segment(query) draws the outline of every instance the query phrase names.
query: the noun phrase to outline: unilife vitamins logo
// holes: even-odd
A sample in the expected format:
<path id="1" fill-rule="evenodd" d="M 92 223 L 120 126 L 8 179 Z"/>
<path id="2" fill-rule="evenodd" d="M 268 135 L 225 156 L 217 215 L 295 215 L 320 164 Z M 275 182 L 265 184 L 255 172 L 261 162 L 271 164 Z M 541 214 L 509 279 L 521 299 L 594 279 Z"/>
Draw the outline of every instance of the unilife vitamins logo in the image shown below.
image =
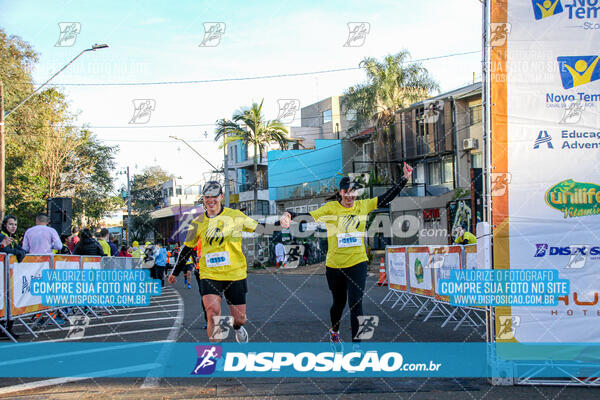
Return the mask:
<path id="1" fill-rule="evenodd" d="M 569 56 L 557 57 L 562 84 L 564 89 L 568 89 L 595 81 L 600 79 L 600 68 L 598 68 L 598 63 L 600 56 L 593 56 Z"/>
<path id="2" fill-rule="evenodd" d="M 561 0 L 532 0 L 532 4 L 533 8 L 534 16 L 536 20 L 540 20 L 548 17 L 556 15 L 563 12 L 563 8 Z"/>
<path id="3" fill-rule="evenodd" d="M 564 218 L 573 217 L 590 216 L 600 214 L 600 185 L 592 183 L 575 182 L 574 180 L 570 179 L 561 182 L 551 187 L 545 194 L 545 200 L 547 205 L 563 213 Z"/>

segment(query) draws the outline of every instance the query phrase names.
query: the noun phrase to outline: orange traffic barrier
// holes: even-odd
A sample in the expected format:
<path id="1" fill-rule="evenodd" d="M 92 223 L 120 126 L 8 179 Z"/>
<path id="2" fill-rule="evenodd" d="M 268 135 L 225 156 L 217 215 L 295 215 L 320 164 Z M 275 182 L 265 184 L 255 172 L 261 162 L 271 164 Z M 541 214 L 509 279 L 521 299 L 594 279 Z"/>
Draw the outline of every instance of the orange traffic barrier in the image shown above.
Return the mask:
<path id="1" fill-rule="evenodd" d="M 380 263 L 379 275 L 379 279 L 377 283 L 377 286 L 387 286 L 388 282 L 386 277 L 385 264 L 384 259 L 382 256 Z"/>

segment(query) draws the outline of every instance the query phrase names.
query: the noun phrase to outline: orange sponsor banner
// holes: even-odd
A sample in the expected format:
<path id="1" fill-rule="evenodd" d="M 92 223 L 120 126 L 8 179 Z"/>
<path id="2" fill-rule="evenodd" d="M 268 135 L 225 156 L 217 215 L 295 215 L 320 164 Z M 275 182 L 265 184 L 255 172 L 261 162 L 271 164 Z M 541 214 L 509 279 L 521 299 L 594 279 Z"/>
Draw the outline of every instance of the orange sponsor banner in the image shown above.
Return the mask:
<path id="1" fill-rule="evenodd" d="M 81 269 L 81 257 L 76 255 L 57 255 L 53 255 L 52 264 L 53 269 Z"/>
<path id="2" fill-rule="evenodd" d="M 442 279 L 451 279 L 451 270 L 458 270 L 462 269 L 462 250 L 461 246 L 445 246 L 433 247 L 432 245 L 430 256 L 430 265 L 433 276 L 433 280 L 435 299 L 439 301 L 450 302 L 450 296 L 442 296 L 438 294 L 439 282 Z"/>
<path id="3" fill-rule="evenodd" d="M 0 256 L 0 318 L 3 318 L 6 314 L 7 305 L 6 302 L 6 284 L 5 277 L 6 279 L 5 268 L 5 264 L 6 254 L 2 253 Z"/>
<path id="4" fill-rule="evenodd" d="M 81 269 L 101 269 L 101 260 L 102 258 L 98 256 L 82 256 L 81 259 Z"/>
<path id="5" fill-rule="evenodd" d="M 429 262 L 430 252 L 428 246 L 415 246 L 413 247 L 407 247 L 407 266 L 409 290 L 412 293 L 430 297 L 433 297 L 433 274 Z"/>
<path id="6" fill-rule="evenodd" d="M 406 265 L 406 248 L 402 247 L 387 247 L 386 250 L 387 272 L 387 277 L 389 288 L 406 292 L 408 289 L 408 277 Z"/>
<path id="7" fill-rule="evenodd" d="M 28 255 L 23 259 L 21 263 L 17 263 L 16 257 L 10 254 L 8 264 L 9 268 L 10 300 L 11 316 L 17 316 L 46 310 L 50 308 L 42 305 L 42 300 L 41 296 L 35 296 L 31 295 L 31 280 L 41 278 L 43 269 L 51 269 L 51 255 Z"/>

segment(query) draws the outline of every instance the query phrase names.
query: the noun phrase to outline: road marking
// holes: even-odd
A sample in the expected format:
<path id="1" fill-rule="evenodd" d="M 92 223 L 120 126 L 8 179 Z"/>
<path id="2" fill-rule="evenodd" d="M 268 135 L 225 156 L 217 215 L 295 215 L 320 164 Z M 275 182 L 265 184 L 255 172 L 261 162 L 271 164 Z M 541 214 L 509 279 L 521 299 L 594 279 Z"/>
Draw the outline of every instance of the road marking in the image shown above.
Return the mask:
<path id="1" fill-rule="evenodd" d="M 163 320 L 176 319 L 177 317 L 175 316 L 173 317 L 152 318 L 133 320 L 128 320 L 113 322 L 102 323 L 96 324 L 91 324 L 86 327 L 88 329 L 95 328 L 93 327 L 107 326 L 134 323 L 150 321 L 158 321 Z M 37 331 L 36 333 L 42 333 L 62 331 L 63 330 L 56 328 L 51 329 Z"/>
<path id="2" fill-rule="evenodd" d="M 141 333 L 168 330 L 172 329 L 172 327 L 167 327 L 165 328 L 157 328 L 138 330 L 121 332 L 109 333 L 94 335 L 88 336 L 81 338 L 81 339 L 85 339 L 101 337 L 116 336 L 124 335 Z M 44 340 L 34 343 L 58 342 L 70 340 L 73 339 L 69 339 L 64 338 L 62 339 Z"/>
<path id="3" fill-rule="evenodd" d="M 143 312 L 136 313 L 120 314 L 114 314 L 102 316 L 98 318 L 102 320 L 104 319 L 118 317 L 137 316 L 141 315 L 150 314 L 166 313 L 175 312 L 179 309 L 176 308 L 172 308 L 174 309 L 164 310 L 155 311 Z"/>
<path id="4" fill-rule="evenodd" d="M 157 387 L 161 375 L 163 375 L 164 365 L 171 351 L 171 347 L 168 343 L 175 342 L 179 334 L 183 322 L 184 312 L 184 302 L 179 292 L 176 292 L 178 296 L 178 311 L 176 319 L 170 332 L 166 340 L 167 342 L 163 347 L 156 360 L 156 361 L 160 366 L 148 374 L 140 388 L 148 388 Z"/>
<path id="5" fill-rule="evenodd" d="M 23 391 L 37 389 L 45 387 L 52 386 L 89 379 L 93 377 L 79 376 L 73 377 L 56 378 L 11 386 L 0 388 L 0 395 L 10 394 Z M 138 366 L 98 371 L 94 373 L 94 378 L 116 375 L 131 372 L 143 371 L 155 368 L 157 364 L 144 364 Z"/>

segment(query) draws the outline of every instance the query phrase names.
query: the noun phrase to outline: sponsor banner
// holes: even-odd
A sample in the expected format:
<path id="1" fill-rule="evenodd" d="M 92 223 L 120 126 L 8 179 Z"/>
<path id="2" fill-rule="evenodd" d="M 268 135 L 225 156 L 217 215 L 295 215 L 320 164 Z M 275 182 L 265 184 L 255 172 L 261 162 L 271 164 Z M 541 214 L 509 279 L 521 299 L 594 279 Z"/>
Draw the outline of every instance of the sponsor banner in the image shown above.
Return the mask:
<path id="1" fill-rule="evenodd" d="M 387 277 L 389 288 L 406 292 L 408 286 L 406 262 L 406 248 L 402 247 L 386 247 L 387 267 Z"/>
<path id="2" fill-rule="evenodd" d="M 600 4 L 594 0 L 491 0 L 490 27 L 504 26 L 502 40 L 492 40 L 490 58 L 492 155 L 491 169 L 506 177 L 503 192 L 492 192 L 494 263 L 495 269 L 557 269 L 560 279 L 569 281 L 570 294 L 559 297 L 556 306 L 497 307 L 496 312 L 496 335 L 498 340 L 524 342 L 596 342 L 600 334 L 600 325 L 596 320 L 600 314 L 599 294 L 600 290 L 600 261 L 597 253 L 600 237 L 600 178 L 597 165 L 600 148 L 600 52 L 597 45 L 600 41 Z"/>
<path id="3" fill-rule="evenodd" d="M 1 377 L 178 377 L 202 379 L 217 377 L 307 377 L 322 378 L 343 377 L 347 378 L 370 377 L 479 377 L 506 376 L 508 366 L 517 377 L 530 372 L 529 368 L 517 369 L 514 365 L 498 359 L 488 359 L 488 354 L 495 354 L 500 351 L 553 361 L 558 364 L 564 354 L 581 362 L 574 367 L 560 366 L 553 370 L 550 364 L 543 371 L 543 377 L 578 376 L 597 377 L 600 371 L 590 368 L 590 360 L 600 358 L 600 344 L 528 345 L 520 344 L 458 343 L 361 343 L 361 352 L 350 350 L 334 353 L 328 343 L 167 343 L 105 343 L 80 343 L 33 343 L 4 345 L 0 369 Z"/>
<path id="4" fill-rule="evenodd" d="M 463 246 L 464 262 L 464 268 L 467 269 L 478 269 L 477 254 L 477 245 L 475 244 L 473 245 L 467 245 Z"/>
<path id="5" fill-rule="evenodd" d="M 80 269 L 81 257 L 76 255 L 61 255 L 55 254 L 57 255 L 53 255 L 52 260 L 53 268 L 58 270 L 69 269 Z"/>
<path id="6" fill-rule="evenodd" d="M 439 289 L 439 282 L 443 279 L 449 279 L 452 271 L 457 271 L 462 268 L 461 257 L 461 246 L 430 246 L 431 253 L 430 256 L 430 264 L 434 277 L 434 289 L 435 299 L 441 301 L 450 302 L 450 296 L 441 296 Z"/>
<path id="7" fill-rule="evenodd" d="M 31 280 L 31 295 L 41 296 L 43 305 L 52 307 L 63 306 L 146 306 L 150 305 L 151 297 L 161 295 L 161 285 L 159 280 L 150 278 L 150 271 L 145 269 L 129 270 L 87 270 L 74 269 L 70 270 L 43 270 L 40 278 Z"/>
<path id="8" fill-rule="evenodd" d="M 31 292 L 31 284 L 33 279 L 41 278 L 42 271 L 50 268 L 51 260 L 51 255 L 40 255 L 42 256 L 29 255 L 25 256 L 21 263 L 18 263 L 15 256 L 12 254 L 9 258 L 9 276 L 11 288 L 11 316 L 15 316 L 39 311 L 49 308 L 42 305 L 42 298 L 39 296 L 34 296 Z"/>
<path id="9" fill-rule="evenodd" d="M 94 256 L 82 256 L 81 259 L 81 268 L 85 270 L 93 269 L 97 270 L 101 269 L 101 267 L 102 257 Z"/>
<path id="10" fill-rule="evenodd" d="M 428 246 L 420 246 L 418 247 L 407 247 L 407 251 L 408 255 L 407 260 L 407 267 L 409 279 L 408 281 L 411 294 L 412 293 L 433 297 L 433 290 L 432 273 L 429 260 L 430 255 Z"/>
<path id="11" fill-rule="evenodd" d="M 6 309 L 5 305 L 6 299 L 6 294 L 5 287 L 6 289 L 5 280 L 5 258 L 6 256 L 3 252 L 0 256 L 0 319 L 6 315 Z"/>

